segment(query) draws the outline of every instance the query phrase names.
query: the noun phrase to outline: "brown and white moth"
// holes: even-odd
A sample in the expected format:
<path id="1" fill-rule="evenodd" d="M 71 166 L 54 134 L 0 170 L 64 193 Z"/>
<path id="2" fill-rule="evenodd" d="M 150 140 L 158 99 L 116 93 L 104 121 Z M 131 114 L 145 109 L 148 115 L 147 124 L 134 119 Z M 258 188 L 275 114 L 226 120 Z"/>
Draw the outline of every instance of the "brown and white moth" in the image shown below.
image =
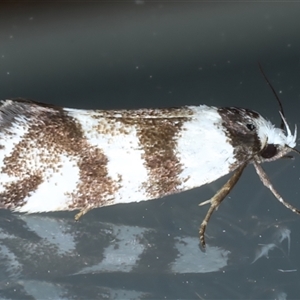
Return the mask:
<path id="1" fill-rule="evenodd" d="M 278 129 L 256 112 L 247 109 L 232 107 L 187 106 L 178 108 L 125 110 L 85 110 L 65 108 L 20 99 L 2 101 L 0 108 L 0 207 L 20 212 L 33 213 L 64 210 L 78 210 L 77 219 L 91 209 L 103 206 L 159 198 L 169 194 L 177 193 L 207 184 L 233 171 L 233 174 L 226 184 L 209 200 L 201 204 L 211 203 L 210 208 L 200 228 L 200 241 L 205 247 L 204 232 L 211 215 L 237 182 L 244 169 L 249 163 L 253 164 L 260 178 L 280 202 L 293 211 L 299 213 L 297 209 L 286 203 L 273 187 L 261 166 L 262 162 L 272 161 L 284 156 L 295 148 L 296 142 L 296 131 L 292 134 L 282 114 L 286 130 Z"/>

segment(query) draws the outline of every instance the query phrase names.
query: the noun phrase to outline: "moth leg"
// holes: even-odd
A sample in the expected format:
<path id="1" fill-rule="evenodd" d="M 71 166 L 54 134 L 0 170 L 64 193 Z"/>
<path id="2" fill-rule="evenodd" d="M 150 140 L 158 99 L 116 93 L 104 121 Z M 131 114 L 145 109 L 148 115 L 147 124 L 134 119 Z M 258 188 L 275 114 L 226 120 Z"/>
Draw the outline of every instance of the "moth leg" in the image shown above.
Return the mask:
<path id="1" fill-rule="evenodd" d="M 86 207 L 81 210 L 80 211 L 80 212 L 76 214 L 74 218 L 75 218 L 75 221 L 77 221 L 85 214 L 90 210 L 92 209 L 92 208 L 88 206 Z"/>
<path id="2" fill-rule="evenodd" d="M 300 214 L 300 210 L 291 205 L 292 204 L 287 203 L 275 189 L 271 183 L 267 175 L 263 169 L 260 164 L 255 161 L 253 161 L 254 166 L 258 175 L 263 183 L 273 194 L 278 200 L 280 202 L 286 207 L 295 213 Z"/>
<path id="3" fill-rule="evenodd" d="M 211 203 L 211 199 L 204 201 L 199 204 L 199 206 L 203 206 L 207 204 Z"/>
<path id="4" fill-rule="evenodd" d="M 211 203 L 210 207 L 207 213 L 200 226 L 199 231 L 199 235 L 201 244 L 204 249 L 205 247 L 205 238 L 204 236 L 207 225 L 213 213 L 218 207 L 224 199 L 230 192 L 239 179 L 244 169 L 248 163 L 249 162 L 247 162 L 238 167 L 232 176 L 222 187 L 211 199 L 204 202 L 199 205 L 203 205 L 209 202 Z"/>

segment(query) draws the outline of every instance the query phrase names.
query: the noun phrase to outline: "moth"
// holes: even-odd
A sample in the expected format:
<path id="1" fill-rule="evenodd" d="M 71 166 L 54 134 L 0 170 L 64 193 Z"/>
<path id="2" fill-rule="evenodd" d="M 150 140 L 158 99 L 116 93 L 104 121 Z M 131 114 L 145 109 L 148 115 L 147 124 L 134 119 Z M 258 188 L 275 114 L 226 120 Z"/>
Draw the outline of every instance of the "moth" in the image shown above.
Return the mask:
<path id="1" fill-rule="evenodd" d="M 234 107 L 188 106 L 176 108 L 125 110 L 88 110 L 63 108 L 22 99 L 1 101 L 0 110 L 0 207 L 10 209 L 17 212 L 34 213 L 65 210 L 79 210 L 75 217 L 76 220 L 93 208 L 121 203 L 127 203 L 160 198 L 167 195 L 181 192 L 210 183 L 231 172 L 231 177 L 219 191 L 209 200 L 199 205 L 210 203 L 210 207 L 200 227 L 200 242 L 205 247 L 205 229 L 213 212 L 235 185 L 247 164 L 253 164 L 263 184 L 268 187 L 279 201 L 294 212 L 300 214 L 300 211 L 285 201 L 273 187 L 260 163 L 276 160 L 295 150 L 297 130 L 292 134 L 283 114 L 280 114 L 286 129 L 277 128 L 255 111 Z"/>

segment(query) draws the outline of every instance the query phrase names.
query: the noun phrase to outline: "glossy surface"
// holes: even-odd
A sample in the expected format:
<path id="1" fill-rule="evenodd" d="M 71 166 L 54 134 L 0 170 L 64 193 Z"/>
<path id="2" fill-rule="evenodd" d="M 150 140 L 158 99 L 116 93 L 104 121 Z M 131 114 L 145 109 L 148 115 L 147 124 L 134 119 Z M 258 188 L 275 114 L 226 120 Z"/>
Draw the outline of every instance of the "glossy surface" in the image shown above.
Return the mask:
<path id="1" fill-rule="evenodd" d="M 298 3 L 152 3 L 138 1 L 109 4 L 82 3 L 20 4 L 16 3 L 3 6 L 0 11 L 0 99 L 22 97 L 68 107 L 112 109 L 206 104 L 212 106 L 241 106 L 257 111 L 273 123 L 280 124 L 277 103 L 259 71 L 257 60 L 261 63 L 283 102 L 286 117 L 291 129 L 297 123 L 299 128 L 299 29 Z M 0 296 L 5 299 L 50 299 L 103 298 L 122 299 L 126 298 L 207 299 L 217 298 L 244 299 L 291 299 L 299 296 L 299 217 L 283 207 L 261 183 L 254 171 L 253 166 L 249 166 L 231 194 L 213 216 L 207 231 L 208 252 L 204 257 L 198 246 L 198 228 L 206 212 L 206 207 L 198 207 L 198 203 L 209 199 L 224 182 L 226 178 L 192 191 L 154 201 L 101 208 L 90 212 L 77 223 L 73 221 L 74 213 L 62 212 L 32 216 L 22 216 L 0 211 L 0 267 Z M 294 160 L 285 159 L 263 165 L 273 184 L 286 200 L 299 207 L 300 158 L 296 156 Z M 256 257 L 261 244 L 275 244 L 288 234 L 291 230 L 290 239 L 286 237 L 266 256 Z"/>

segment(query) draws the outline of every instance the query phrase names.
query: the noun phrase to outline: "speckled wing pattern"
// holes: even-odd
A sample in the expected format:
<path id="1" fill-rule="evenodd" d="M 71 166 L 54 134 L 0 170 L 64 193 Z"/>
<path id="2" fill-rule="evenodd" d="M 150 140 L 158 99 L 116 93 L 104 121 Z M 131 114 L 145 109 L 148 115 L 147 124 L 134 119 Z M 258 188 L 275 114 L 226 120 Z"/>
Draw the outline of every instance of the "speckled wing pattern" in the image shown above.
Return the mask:
<path id="1" fill-rule="evenodd" d="M 242 109 L 209 107 L 205 105 L 163 109 L 115 110 L 86 110 L 62 108 L 25 100 L 4 100 L 0 108 L 0 199 L 1 207 L 23 212 L 36 212 L 79 209 L 83 210 L 108 205 L 160 198 L 166 195 L 183 191 L 209 183 L 234 170 L 261 149 L 262 141 L 256 132 L 251 132 L 246 126 L 248 120 L 263 119 L 258 113 Z"/>
<path id="2" fill-rule="evenodd" d="M 1 101 L 0 110 L 0 208 L 6 208 L 20 212 L 32 213 L 65 210 L 80 210 L 75 216 L 75 221 L 92 208 L 122 203 L 127 203 L 153 199 L 195 188 L 211 182 L 231 172 L 234 173 L 212 198 L 198 205 L 211 204 L 199 228 L 199 236 L 202 247 L 205 247 L 205 231 L 212 214 L 216 210 L 238 181 L 245 167 L 252 162 L 261 181 L 285 207 L 300 215 L 300 210 L 284 200 L 273 186 L 260 164 L 276 160 L 284 156 L 291 151 L 300 152 L 296 149 L 297 129 L 292 133 L 282 112 L 280 112 L 285 129 L 277 128 L 259 114 L 247 109 L 232 107 L 211 107 L 204 105 L 162 109 L 112 110 L 88 110 L 64 108 L 21 99 Z M 273 247 L 262 249 L 267 252 Z"/>

